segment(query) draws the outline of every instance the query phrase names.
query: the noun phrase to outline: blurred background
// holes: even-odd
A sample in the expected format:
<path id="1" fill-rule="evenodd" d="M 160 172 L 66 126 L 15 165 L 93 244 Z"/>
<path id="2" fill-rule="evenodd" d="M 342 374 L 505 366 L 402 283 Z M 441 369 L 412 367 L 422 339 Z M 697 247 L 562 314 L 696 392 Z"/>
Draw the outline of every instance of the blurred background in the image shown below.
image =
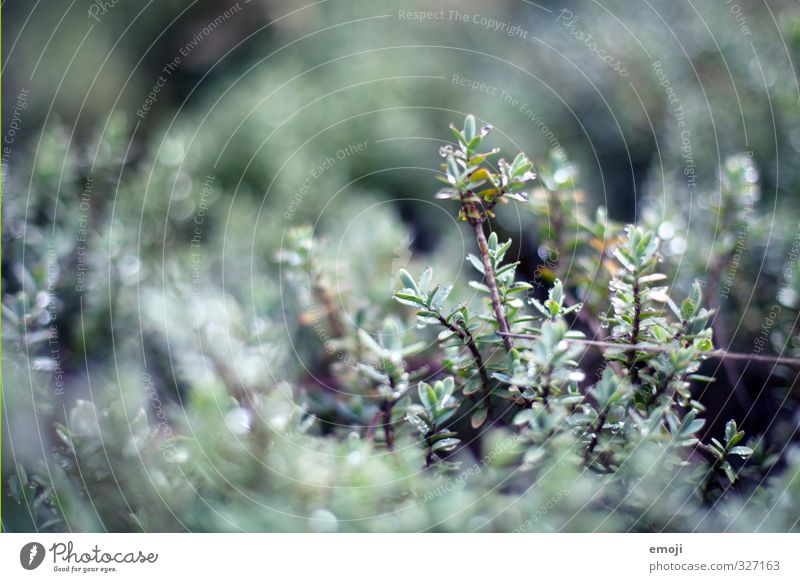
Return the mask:
<path id="1" fill-rule="evenodd" d="M 198 354 L 237 345 L 236 373 L 300 382 L 314 367 L 318 341 L 291 316 L 294 297 L 284 290 L 274 257 L 292 227 L 311 223 L 333 261 L 353 274 L 340 291 L 357 296 L 351 316 L 386 308 L 399 266 L 428 263 L 436 250 L 442 275 L 458 276 L 468 242 L 448 207 L 434 200 L 437 150 L 450 137 L 445 128 L 470 113 L 495 126 L 494 143 L 506 150 L 523 150 L 536 162 L 560 150 L 580 173 L 580 196 L 589 211 L 604 205 L 613 221 L 645 223 L 659 230 L 674 285 L 684 291 L 695 277 L 716 288 L 735 258 L 737 275 L 721 294 L 727 318 L 717 335 L 718 345 L 748 352 L 766 328 L 767 352 L 796 353 L 800 211 L 800 84 L 800 5 L 793 0 L 682 1 L 409 1 L 325 0 L 307 3 L 279 0 L 43 1 L 3 5 L 3 367 L 3 479 L 19 464 L 33 466 L 44 454 L 52 428 L 31 439 L 38 417 L 61 418 L 75 402 L 131 383 L 140 394 L 152 381 L 161 403 L 180 403 L 200 367 Z M 776 443 L 794 439 L 797 425 L 795 378 L 764 364 L 727 369 L 706 396 L 712 432 L 733 414 L 754 434 L 780 428 Z M 731 222 L 715 209 L 726 188 L 720 170 L 736 154 L 754 160 L 760 187 L 749 191 Z M 500 229 L 513 237 L 524 274 L 532 275 L 547 255 L 529 217 L 511 206 L 498 217 Z"/>
<path id="2" fill-rule="evenodd" d="M 120 1 L 114 2 L 40 3 L 6 7 L 3 111 L 6 135 L 21 90 L 29 106 L 14 145 L 36 142 L 42 128 L 58 123 L 68 128 L 67 144 L 88 146 L 117 131 L 126 149 L 117 153 L 130 164 L 142 164 L 143 142 L 179 148 L 185 162 L 212 169 L 220 187 L 261 199 L 289 198 L 306 175 L 305 169 L 351 142 L 368 141 L 371 147 L 328 175 L 330 195 L 357 176 L 359 182 L 349 187 L 379 196 L 414 197 L 429 175 L 389 169 L 395 165 L 429 167 L 430 148 L 416 138 L 432 137 L 444 118 L 458 118 L 468 110 L 498 127 L 506 139 L 538 158 L 558 143 L 579 163 L 587 190 L 615 216 L 627 221 L 636 218 L 636 199 L 660 183 L 681 170 L 682 130 L 688 130 L 699 184 L 715 184 L 719 164 L 729 153 L 752 150 L 761 169 L 766 205 L 797 190 L 798 170 L 790 161 L 800 149 L 795 64 L 800 32 L 795 2 L 726 2 L 697 6 L 687 2 L 541 2 L 503 1 L 490 4 L 466 1 L 445 3 L 326 1 L 306 5 L 284 2 L 161 2 L 157 5 Z M 685 178 L 667 193 L 686 205 Z M 679 126 L 675 111 L 679 106 L 685 114 L 685 126 Z M 308 206 L 301 217 L 318 214 Z M 382 171 L 365 178 L 366 168 Z M 319 194 L 309 204 L 324 205 Z M 408 221 L 415 210 L 403 208 Z"/>

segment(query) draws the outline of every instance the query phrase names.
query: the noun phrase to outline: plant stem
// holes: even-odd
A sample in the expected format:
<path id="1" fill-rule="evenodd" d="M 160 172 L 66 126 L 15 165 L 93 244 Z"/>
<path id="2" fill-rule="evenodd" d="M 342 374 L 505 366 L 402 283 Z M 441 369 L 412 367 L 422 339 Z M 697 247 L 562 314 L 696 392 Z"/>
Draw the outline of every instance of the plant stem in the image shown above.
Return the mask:
<path id="1" fill-rule="evenodd" d="M 424 436 L 425 442 L 425 468 L 430 468 L 433 464 L 434 458 L 434 454 L 432 449 L 432 445 L 430 444 L 429 439 L 435 434 L 435 430 L 433 428 Z"/>
<path id="2" fill-rule="evenodd" d="M 702 497 L 705 502 L 710 502 L 710 495 L 716 473 L 716 462 L 713 467 L 709 470 L 709 474 L 704 484 L 702 492 Z"/>
<path id="3" fill-rule="evenodd" d="M 391 417 L 392 416 L 393 402 L 387 399 L 384 402 L 382 413 L 384 420 L 383 425 L 385 440 L 387 447 L 390 451 L 394 451 L 394 440 L 393 425 Z"/>
<path id="4" fill-rule="evenodd" d="M 542 400 L 544 404 L 546 410 L 550 411 L 550 386 L 552 369 L 551 368 L 552 366 L 548 365 L 547 369 L 544 374 L 545 378 L 542 386 L 541 391 Z"/>
<path id="5" fill-rule="evenodd" d="M 726 320 L 726 310 L 721 309 L 721 304 L 719 290 L 719 282 L 722 277 L 722 273 L 725 267 L 732 259 L 734 253 L 729 253 L 725 256 L 717 258 L 712 266 L 707 292 L 709 299 L 709 307 L 715 312 L 712 321 L 712 328 L 715 340 L 720 345 L 731 345 L 731 341 Z M 734 386 L 734 392 L 737 399 L 744 410 L 749 410 L 753 404 L 744 382 L 740 382 L 741 376 L 737 368 L 730 359 L 723 359 L 721 365 L 728 377 L 729 382 Z"/>
<path id="6" fill-rule="evenodd" d="M 366 437 L 374 441 L 376 430 L 377 432 L 377 427 L 383 413 L 379 411 L 379 412 L 375 413 L 372 418 L 367 428 Z"/>
<path id="7" fill-rule="evenodd" d="M 749 361 L 756 361 L 781 365 L 800 367 L 800 358 L 793 358 L 732 352 L 724 350 L 713 350 L 699 353 L 704 357 L 719 359 L 725 359 Z M 574 338 L 564 338 L 564 341 L 600 348 L 611 348 L 626 351 L 640 351 L 656 353 L 670 353 L 675 349 L 667 346 L 640 344 L 619 344 L 611 342 Z M 520 339 L 531 340 L 539 339 L 537 335 L 531 334 L 508 333 L 507 336 Z"/>
<path id="8" fill-rule="evenodd" d="M 485 368 L 485 364 L 473 336 L 469 330 L 462 329 L 446 320 L 443 316 L 437 313 L 437 318 L 443 326 L 458 336 L 470 351 L 477 366 L 483 389 L 485 395 L 488 395 L 490 391 L 488 375 Z"/>
<path id="9" fill-rule="evenodd" d="M 382 400 L 380 407 L 380 415 L 383 419 L 382 427 L 383 426 L 385 440 L 388 450 L 393 451 L 394 449 L 394 436 L 392 418 L 393 407 L 396 401 L 393 397 Z M 390 373 L 389 376 L 389 382 L 393 393 L 395 392 L 397 387 L 395 379 Z"/>
<path id="10" fill-rule="evenodd" d="M 640 333 L 641 323 L 641 293 L 638 272 L 635 272 L 632 290 L 634 303 L 634 311 L 632 323 L 632 328 L 629 340 L 630 345 L 637 345 Z M 632 382 L 638 381 L 639 370 L 637 364 L 638 358 L 635 351 L 631 351 L 628 358 L 628 368 Z"/>
<path id="11" fill-rule="evenodd" d="M 487 286 L 489 290 L 494 312 L 498 325 L 500 334 L 506 351 L 510 351 L 513 346 L 509 335 L 510 331 L 500 298 L 493 268 L 492 267 L 486 238 L 483 230 L 482 221 L 474 219 L 471 223 L 473 227 L 484 267 L 484 273 Z"/>
<path id="12" fill-rule="evenodd" d="M 718 457 L 710 446 L 704 443 L 698 442 L 696 449 L 707 453 L 713 460 L 703 486 L 702 495 L 703 500 L 707 503 L 711 501 L 710 496 L 716 478 L 719 473 L 722 466 L 728 459 L 727 451 L 724 452 L 722 457 Z M 729 486 L 720 484 L 722 488 L 720 495 L 721 498 L 728 490 Z"/>
<path id="13" fill-rule="evenodd" d="M 605 407 L 600 413 L 597 419 L 596 425 L 593 428 L 590 443 L 586 451 L 586 455 L 587 462 L 599 442 L 599 436 L 605 424 L 608 415 L 608 411 Z"/>

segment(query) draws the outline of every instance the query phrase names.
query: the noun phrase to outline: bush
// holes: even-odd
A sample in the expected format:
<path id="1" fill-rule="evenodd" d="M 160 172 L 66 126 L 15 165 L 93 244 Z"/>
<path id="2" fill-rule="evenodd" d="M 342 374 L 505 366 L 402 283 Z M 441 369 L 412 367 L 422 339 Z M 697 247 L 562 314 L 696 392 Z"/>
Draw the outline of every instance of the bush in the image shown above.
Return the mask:
<path id="1" fill-rule="evenodd" d="M 373 276 L 395 259 L 391 218 L 348 242 L 346 265 L 309 226 L 288 230 L 272 257 L 234 264 L 233 273 L 255 272 L 249 285 L 226 289 L 215 280 L 187 282 L 179 267 L 193 261 L 192 248 L 175 241 L 176 264 L 158 264 L 158 238 L 146 239 L 144 254 L 135 255 L 131 230 L 112 224 L 98 237 L 108 242 L 108 256 L 90 255 L 110 280 L 92 282 L 75 306 L 75 281 L 69 280 L 79 249 L 65 222 L 55 224 L 60 247 L 24 249 L 13 236 L 7 257 L 29 254 L 4 272 L 4 385 L 10 386 L 8 443 L 19 443 L 21 417 L 29 410 L 55 445 L 35 463 L 36 451 L 3 472 L 9 487 L 2 520 L 8 529 L 151 531 L 643 531 L 796 530 L 800 521 L 800 457 L 777 410 L 772 434 L 746 435 L 732 418 L 717 435 L 706 425 L 704 388 L 714 381 L 713 361 L 759 361 L 790 370 L 799 362 L 762 353 L 736 354 L 715 347 L 724 273 L 736 251 L 734 233 L 757 193 L 757 172 L 749 157 L 733 157 L 722 170 L 726 189 L 709 211 L 708 245 L 720 262 L 716 282 L 686 281 L 657 235 L 665 222 L 646 217 L 640 225 L 616 225 L 601 208 L 589 216 L 582 207 L 575 169 L 560 150 L 538 166 L 521 153 L 508 162 L 486 147 L 489 131 L 470 116 L 441 150 L 443 187 L 435 198 L 456 207 L 458 220 L 468 225 L 477 250 L 465 258 L 476 275 L 465 285 L 443 249 L 435 270 L 414 263 L 398 269 L 395 290 Z M 496 214 L 513 201 L 542 239 L 539 266 L 512 260 L 513 241 L 502 240 L 494 226 Z M 245 256 L 253 241 L 238 234 L 211 234 L 203 242 L 203 262 L 223 269 L 222 240 Z M 769 340 L 785 346 L 794 331 L 777 322 Z M 38 227 L 12 206 L 7 221 L 35 232 Z M 62 415 L 50 390 L 65 389 L 73 402 Z M 156 232 L 175 216 L 152 208 Z M 50 202 L 44 193 L 34 202 L 45 209 Z M 670 209 L 672 222 L 680 220 L 680 209 Z M 70 211 L 80 212 L 78 192 Z M 86 361 L 85 374 L 73 362 Z"/>

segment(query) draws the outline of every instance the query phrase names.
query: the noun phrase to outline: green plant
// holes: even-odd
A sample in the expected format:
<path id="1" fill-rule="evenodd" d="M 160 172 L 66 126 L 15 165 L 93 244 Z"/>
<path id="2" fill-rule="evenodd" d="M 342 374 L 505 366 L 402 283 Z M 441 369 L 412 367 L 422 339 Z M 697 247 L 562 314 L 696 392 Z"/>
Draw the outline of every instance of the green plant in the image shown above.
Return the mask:
<path id="1" fill-rule="evenodd" d="M 667 446 L 674 442 L 683 443 L 703 426 L 703 421 L 694 417 L 703 407 L 691 397 L 690 380 L 706 380 L 696 374 L 706 353 L 713 349 L 708 322 L 711 312 L 701 307 L 701 293 L 698 285 L 679 307 L 669 298 L 664 275 L 657 272 L 659 240 L 651 233 L 634 225 L 626 228 L 611 249 L 618 266 L 612 268 L 608 344 L 603 354 L 608 364 L 595 386 L 583 382 L 587 374 L 579 368 L 582 333 L 569 330 L 565 318 L 583 307 L 578 303 L 565 308 L 564 285 L 556 279 L 543 304 L 534 298 L 527 300 L 539 314 L 528 314 L 523 298 L 509 299 L 513 293 L 528 291 L 532 285 L 513 281 L 518 262 L 502 265 L 512 241 L 500 245 L 494 231 L 486 240 L 483 229 L 496 204 L 511 199 L 524 203 L 528 198 L 518 193 L 533 176 L 532 165 L 522 153 L 510 164 L 500 159 L 498 174 L 485 166 L 487 158 L 499 152 L 477 153 L 490 128 L 476 132 L 474 118 L 468 115 L 463 130 L 453 129 L 459 148 L 444 147 L 441 152 L 446 161 L 443 180 L 449 185 L 436 196 L 460 201 L 459 217 L 473 227 L 480 257 L 467 256 L 484 280 L 470 284 L 490 297 L 491 311 L 473 315 L 469 302 L 441 311 L 453 285 L 443 284 L 430 288 L 431 270 L 425 271 L 419 284 L 406 272 L 400 273 L 405 288 L 395 293 L 398 302 L 415 307 L 421 325 L 434 324 L 444 327 L 439 341 L 454 338 L 457 347 L 466 349 L 465 357 L 446 360 L 450 372 L 461 381 L 461 394 L 466 398 L 479 391 L 484 398 L 472 406 L 472 428 L 479 428 L 490 416 L 492 400 L 506 401 L 506 408 L 523 407 L 514 417 L 514 424 L 535 444 L 535 455 L 542 453 L 541 447 L 558 433 L 570 434 L 588 467 L 609 471 L 623 463 L 631 447 L 635 448 L 641 438 L 660 439 Z M 509 356 L 486 367 L 493 354 L 489 348 L 501 342 Z M 516 346 L 513 339 L 525 339 Z"/>
<path id="2" fill-rule="evenodd" d="M 455 386 L 452 376 L 442 381 L 437 381 L 432 385 L 420 381 L 418 387 L 418 394 L 420 405 L 414 405 L 407 411 L 406 420 L 419 432 L 425 451 L 425 465 L 429 466 L 439 459 L 440 454 L 452 451 L 457 447 L 460 442 L 455 432 L 443 428 L 448 419 L 455 413 L 459 402 L 452 396 Z"/>
<path id="3" fill-rule="evenodd" d="M 479 260 L 470 255 L 468 259 L 483 274 L 485 281 L 484 291 L 488 294 L 492 305 L 496 325 L 500 333 L 502 343 L 507 351 L 511 349 L 511 341 L 505 334 L 510 332 L 508 319 L 514 315 L 507 312 L 507 308 L 518 309 L 520 302 L 506 299 L 508 294 L 527 287 L 510 287 L 509 282 L 513 281 L 515 264 L 506 265 L 502 270 L 497 270 L 510 246 L 510 241 L 499 247 L 496 234 L 487 241 L 484 230 L 484 224 L 493 214 L 494 207 L 498 204 L 506 204 L 511 200 L 523 201 L 527 198 L 522 192 L 526 185 L 535 175 L 532 170 L 533 166 L 524 154 L 519 153 L 511 164 L 500 158 L 496 172 L 488 162 L 499 150 L 480 151 L 484 139 L 492 128 L 488 125 L 477 131 L 475 118 L 471 115 L 466 118 L 463 131 L 451 126 L 451 130 L 457 141 L 457 147 L 445 146 L 439 151 L 445 162 L 442 166 L 445 175 L 440 178 L 448 187 L 439 191 L 436 198 L 455 200 L 460 203 L 458 218 L 472 226 L 478 246 Z"/>
<path id="4" fill-rule="evenodd" d="M 93 400 L 76 400 L 64 416 L 46 396 L 57 364 L 46 345 L 53 334 L 47 316 L 62 318 L 61 303 L 46 301 L 45 252 L 4 289 L 4 383 L 27 388 L 13 392 L 13 409 L 36 409 L 39 421 L 55 434 L 51 449 L 31 471 L 20 465 L 7 470 L 14 522 L 52 530 L 353 531 L 665 530 L 790 530 L 798 528 L 800 458 L 791 446 L 780 456 L 760 434 L 747 439 L 734 420 L 717 436 L 705 413 L 702 390 L 715 381 L 708 361 L 739 359 L 796 367 L 796 359 L 715 349 L 714 317 L 720 306 L 705 307 L 709 290 L 696 280 L 676 290 L 660 237 L 646 224 L 622 226 L 609 221 L 601 208 L 590 217 L 566 198 L 577 180 L 576 170 L 558 153 L 538 167 L 521 153 L 508 163 L 484 146 L 492 128 L 478 129 L 471 115 L 442 151 L 444 188 L 436 197 L 457 203 L 458 218 L 469 226 L 476 251 L 466 256 L 474 280 L 454 280 L 447 261 L 429 257 L 436 269 L 415 262 L 398 270 L 392 303 L 386 281 L 370 281 L 354 263 L 392 262 L 385 243 L 352 245 L 361 260 L 337 265 L 324 239 L 307 227 L 290 228 L 249 298 L 223 292 L 212 283 L 200 303 L 179 283 L 120 287 L 120 305 L 143 303 L 139 317 L 142 334 L 123 343 L 113 366 L 92 365 Z M 494 216 L 506 202 L 516 202 L 553 250 L 542 270 L 512 257 L 513 243 L 494 230 Z M 87 302 L 87 319 L 105 321 L 104 303 Z M 233 233 L 229 244 L 247 250 L 252 241 Z M 146 362 L 135 355 L 146 345 Z"/>

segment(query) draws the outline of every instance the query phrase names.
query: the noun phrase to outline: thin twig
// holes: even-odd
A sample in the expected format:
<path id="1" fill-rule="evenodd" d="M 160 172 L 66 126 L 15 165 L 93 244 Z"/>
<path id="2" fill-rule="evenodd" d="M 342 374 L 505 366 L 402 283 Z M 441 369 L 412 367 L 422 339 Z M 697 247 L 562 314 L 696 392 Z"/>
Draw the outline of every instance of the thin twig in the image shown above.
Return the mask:
<path id="1" fill-rule="evenodd" d="M 483 388 L 484 394 L 488 395 L 490 391 L 489 380 L 481 353 L 478 348 L 473 336 L 469 330 L 463 330 L 454 324 L 449 322 L 441 315 L 437 313 L 436 316 L 442 325 L 461 339 L 471 353 L 477 367 Z"/>
<path id="2" fill-rule="evenodd" d="M 757 361 L 782 365 L 800 367 L 800 358 L 793 358 L 732 352 L 724 350 L 714 350 L 699 353 L 703 356 L 718 359 L 726 359 L 748 361 Z M 624 351 L 639 351 L 657 353 L 670 353 L 674 351 L 674 347 L 639 344 L 619 344 L 611 342 L 574 338 L 564 338 L 566 342 L 582 344 L 594 347 L 618 349 Z M 500 334 L 519 339 L 534 340 L 540 336 L 532 334 L 502 333 Z"/>
<path id="3" fill-rule="evenodd" d="M 384 420 L 383 427 L 385 440 L 388 450 L 393 451 L 394 449 L 394 436 L 392 418 L 393 407 L 396 400 L 390 397 L 383 400 L 380 407 L 380 414 Z M 388 375 L 390 387 L 393 393 L 396 391 L 396 383 L 393 376 L 390 374 Z"/>
<path id="4" fill-rule="evenodd" d="M 634 280 L 632 290 L 634 305 L 634 311 L 632 323 L 632 327 L 629 340 L 629 345 L 637 345 L 639 341 L 642 311 L 641 291 L 640 286 L 638 269 L 634 274 Z M 631 351 L 627 363 L 628 368 L 632 382 L 638 382 L 639 376 L 640 363 L 634 351 Z"/>
<path id="5" fill-rule="evenodd" d="M 608 413 L 608 409 L 604 407 L 598 416 L 596 424 L 592 429 L 591 439 L 586 451 L 585 457 L 588 462 L 599 441 L 599 436 L 605 425 Z"/>
<path id="6" fill-rule="evenodd" d="M 482 221 L 476 220 L 470 222 L 473 226 L 483 263 L 485 280 L 490 293 L 491 300 L 502 340 L 506 351 L 510 351 L 513 346 L 509 334 L 510 331 L 500 298 L 493 268 L 492 267 L 487 242 L 483 228 Z"/>
<path id="7" fill-rule="evenodd" d="M 731 345 L 726 318 L 726 313 L 721 307 L 719 291 L 719 285 L 724 267 L 733 258 L 733 251 L 722 257 L 718 257 L 712 265 L 707 292 L 709 299 L 709 307 L 714 313 L 711 325 L 714 337 L 719 345 Z M 734 393 L 741 406 L 744 410 L 749 410 L 752 405 L 752 400 L 744 384 L 738 381 L 741 376 L 740 372 L 730 359 L 727 359 L 720 364 L 734 388 Z"/>
<path id="8" fill-rule="evenodd" d="M 394 435 L 392 418 L 392 414 L 394 402 L 387 399 L 384 403 L 381 414 L 384 421 L 383 426 L 386 445 L 389 451 L 394 451 Z"/>
<path id="9" fill-rule="evenodd" d="M 393 397 L 383 398 L 380 403 L 379 410 L 374 416 L 370 423 L 370 426 L 367 434 L 372 437 L 373 440 L 378 427 L 378 422 L 383 429 L 386 444 L 389 451 L 394 451 L 394 425 L 392 418 L 394 405 L 410 391 L 412 390 L 413 386 L 408 386 L 400 393 Z M 396 393 L 397 384 L 393 377 L 389 375 L 389 384 L 393 393 Z"/>

